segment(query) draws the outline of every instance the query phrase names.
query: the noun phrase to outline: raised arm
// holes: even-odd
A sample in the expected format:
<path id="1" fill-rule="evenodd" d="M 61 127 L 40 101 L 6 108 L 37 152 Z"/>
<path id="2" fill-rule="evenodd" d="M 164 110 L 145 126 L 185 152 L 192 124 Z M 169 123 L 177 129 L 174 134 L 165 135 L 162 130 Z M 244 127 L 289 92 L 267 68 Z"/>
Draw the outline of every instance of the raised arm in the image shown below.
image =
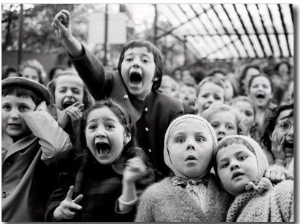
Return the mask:
<path id="1" fill-rule="evenodd" d="M 71 22 L 71 16 L 69 11 L 65 10 L 62 10 L 58 13 L 57 13 L 53 21 L 52 26 L 55 28 L 57 36 L 59 37 L 62 43 L 65 47 L 66 49 L 72 57 L 79 57 L 83 54 L 83 49 L 81 43 L 72 35 Z"/>
<path id="2" fill-rule="evenodd" d="M 71 24 L 71 17 L 70 13 L 66 10 L 61 10 L 55 17 L 53 21 L 52 25 L 55 29 L 57 34 L 68 53 L 79 75 L 82 79 L 87 87 L 89 91 L 95 100 L 100 100 L 106 97 L 107 92 L 106 90 L 110 88 L 112 81 L 112 74 L 105 74 L 104 68 L 101 62 L 72 35 Z"/>

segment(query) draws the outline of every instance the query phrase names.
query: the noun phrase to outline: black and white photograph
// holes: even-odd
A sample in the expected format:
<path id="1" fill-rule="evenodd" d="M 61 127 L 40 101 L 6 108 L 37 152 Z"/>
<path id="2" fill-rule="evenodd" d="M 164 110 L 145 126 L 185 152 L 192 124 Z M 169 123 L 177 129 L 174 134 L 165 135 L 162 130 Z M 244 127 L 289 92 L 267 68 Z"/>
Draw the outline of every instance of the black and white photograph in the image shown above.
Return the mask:
<path id="1" fill-rule="evenodd" d="M 291 3 L 216 3 L 212 2 L 187 3 L 1 3 L 2 17 L 2 99 L 2 117 L 1 222 L 134 222 L 294 222 L 298 221 L 297 188 L 297 152 L 294 159 L 294 149 L 297 143 L 294 139 L 294 123 L 297 119 L 297 100 L 298 46 L 298 5 Z"/>

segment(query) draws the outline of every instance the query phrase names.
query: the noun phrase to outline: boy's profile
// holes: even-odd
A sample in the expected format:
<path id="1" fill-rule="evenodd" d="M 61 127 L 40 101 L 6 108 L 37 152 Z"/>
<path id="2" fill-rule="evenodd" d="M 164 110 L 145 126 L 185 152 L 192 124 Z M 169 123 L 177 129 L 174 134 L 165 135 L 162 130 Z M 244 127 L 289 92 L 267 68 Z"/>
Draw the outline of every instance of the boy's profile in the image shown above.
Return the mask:
<path id="1" fill-rule="evenodd" d="M 47 89 L 42 85 L 34 81 L 25 78 L 17 77 L 2 80 L 2 221 L 9 222 L 15 222 L 20 221 L 25 222 L 40 221 L 44 221 L 44 209 L 53 186 L 54 180 L 54 167 L 59 160 L 72 146 L 68 135 L 59 127 L 57 123 L 46 110 L 46 105 L 50 104 L 50 95 Z"/>

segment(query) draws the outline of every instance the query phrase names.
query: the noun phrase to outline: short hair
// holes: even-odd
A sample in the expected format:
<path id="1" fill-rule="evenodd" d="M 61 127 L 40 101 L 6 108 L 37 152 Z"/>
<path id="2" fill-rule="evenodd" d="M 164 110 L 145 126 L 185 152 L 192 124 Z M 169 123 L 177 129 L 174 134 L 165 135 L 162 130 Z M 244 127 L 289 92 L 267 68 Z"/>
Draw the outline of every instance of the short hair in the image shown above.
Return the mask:
<path id="1" fill-rule="evenodd" d="M 196 88 L 197 92 L 197 96 L 199 95 L 201 88 L 204 84 L 210 82 L 215 84 L 221 87 L 224 91 L 224 100 L 225 98 L 226 88 L 224 82 L 218 78 L 214 77 L 205 77 L 197 86 Z"/>
<path id="2" fill-rule="evenodd" d="M 250 97 L 246 96 L 238 96 L 234 98 L 229 102 L 229 105 L 233 106 L 238 102 L 246 102 L 250 104 L 253 109 L 254 113 L 254 117 L 256 117 L 256 107 L 253 101 Z"/>
<path id="3" fill-rule="evenodd" d="M 125 52 L 129 49 L 136 48 L 146 47 L 148 51 L 152 53 L 154 57 L 155 67 L 155 72 L 154 77 L 158 78 L 156 79 L 158 80 L 153 81 L 153 84 L 152 89 L 159 89 L 161 83 L 163 72 L 163 60 L 161 52 L 156 46 L 149 41 L 145 40 L 141 40 L 139 39 L 137 40 L 133 40 L 126 43 L 123 47 L 121 51 L 120 58 L 119 56 L 118 69 L 118 70 L 121 75 L 121 65 L 124 59 Z"/>
<path id="4" fill-rule="evenodd" d="M 268 78 L 268 80 L 270 84 L 272 93 L 274 91 L 274 87 L 272 82 L 270 78 L 266 74 L 262 73 L 259 74 L 254 76 L 249 80 L 248 87 L 249 91 L 250 89 L 250 87 L 254 79 L 258 77 L 265 77 L 267 80 Z"/>
<path id="5" fill-rule="evenodd" d="M 213 76 L 217 73 L 220 73 L 226 77 L 227 76 L 226 72 L 222 71 L 224 70 L 217 69 L 212 71 L 206 76 L 209 77 L 215 77 Z"/>
<path id="6" fill-rule="evenodd" d="M 35 90 L 28 87 L 19 86 L 18 84 L 10 84 L 2 89 L 2 96 L 4 97 L 8 95 L 12 95 L 17 97 L 26 98 L 30 98 L 34 102 L 36 106 L 40 104 L 44 99 L 42 98 L 40 93 Z"/>
<path id="7" fill-rule="evenodd" d="M 221 112 L 230 112 L 234 114 L 236 119 L 236 123 L 238 132 L 239 135 L 243 128 L 242 117 L 241 113 L 235 108 L 231 106 L 224 103 L 215 103 L 211 105 L 209 105 L 211 106 L 207 109 L 203 111 L 202 115 L 210 124 L 210 121 L 209 121 L 214 114 Z"/>
<path id="8" fill-rule="evenodd" d="M 271 151 L 271 147 L 272 143 L 270 139 L 270 137 L 274 130 L 276 125 L 276 121 L 281 112 L 287 110 L 292 110 L 290 116 L 293 116 L 294 114 L 294 104 L 292 103 L 293 104 L 288 104 L 280 105 L 276 107 L 272 110 L 272 112 L 271 116 L 268 117 L 264 132 L 260 140 L 261 143 L 265 146 L 266 150 Z"/>
<path id="9" fill-rule="evenodd" d="M 221 149 L 234 144 L 241 144 L 245 145 L 252 153 L 254 151 L 253 147 L 245 140 L 241 138 L 232 137 L 230 138 L 224 139 L 221 143 L 217 145 L 216 149 L 214 150 L 213 161 L 213 166 L 217 177 L 219 178 L 217 171 L 217 163 L 216 158 L 218 153 Z"/>
<path id="10" fill-rule="evenodd" d="M 288 71 L 289 75 L 292 67 L 291 64 L 287 61 L 282 61 L 276 64 L 274 69 L 276 69 L 274 70 L 278 72 L 280 67 L 282 64 L 286 64 L 288 68 Z"/>
<path id="11" fill-rule="evenodd" d="M 53 104 L 55 103 L 55 98 L 56 82 L 59 77 L 64 76 L 68 76 L 66 75 L 79 77 L 77 73 L 76 72 L 69 69 L 70 70 L 67 70 L 60 72 L 54 76 L 54 78 L 48 83 L 47 87 L 50 93 L 50 103 Z M 83 102 L 84 106 L 84 110 L 88 109 L 94 102 L 94 101 L 89 92 L 87 88 L 84 83 L 83 89 L 84 91 Z"/>

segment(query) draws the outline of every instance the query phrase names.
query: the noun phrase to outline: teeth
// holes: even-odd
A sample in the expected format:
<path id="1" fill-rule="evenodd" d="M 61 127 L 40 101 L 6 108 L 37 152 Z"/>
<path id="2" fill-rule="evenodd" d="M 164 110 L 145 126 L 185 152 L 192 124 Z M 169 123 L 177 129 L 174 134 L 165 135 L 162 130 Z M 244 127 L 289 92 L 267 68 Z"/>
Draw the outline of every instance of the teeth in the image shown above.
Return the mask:
<path id="1" fill-rule="evenodd" d="M 105 156 L 109 154 L 110 150 L 110 148 L 109 144 L 105 143 L 96 143 L 96 148 L 98 152 L 100 155 L 101 156 Z"/>

